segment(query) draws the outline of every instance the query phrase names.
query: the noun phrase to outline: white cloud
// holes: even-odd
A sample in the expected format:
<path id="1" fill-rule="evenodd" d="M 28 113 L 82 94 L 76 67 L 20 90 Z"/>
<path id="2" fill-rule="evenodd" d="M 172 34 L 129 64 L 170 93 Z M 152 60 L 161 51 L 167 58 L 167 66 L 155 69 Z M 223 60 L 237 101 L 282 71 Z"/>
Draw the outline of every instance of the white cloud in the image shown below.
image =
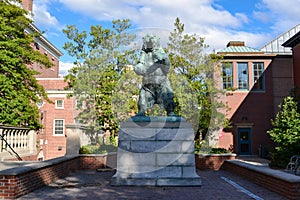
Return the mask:
<path id="1" fill-rule="evenodd" d="M 171 28 L 176 17 L 180 17 L 183 21 L 190 22 L 193 24 L 200 24 L 203 26 L 214 25 L 212 26 L 231 27 L 238 27 L 247 20 L 247 16 L 240 14 L 232 15 L 229 11 L 213 8 L 211 0 L 191 0 L 187 2 L 180 0 L 159 0 L 145 1 L 137 0 L 133 1 L 127 0 L 113 1 L 105 0 L 101 1 L 95 0 L 61 0 L 59 1 L 74 11 L 82 13 L 98 20 L 109 20 L 124 18 L 128 18 L 140 26 L 154 26 L 167 28 Z"/>
<path id="2" fill-rule="evenodd" d="M 258 11 L 254 11 L 253 13 L 253 17 L 256 19 L 265 23 L 269 22 L 271 19 L 269 15 L 265 12 Z"/>
<path id="3" fill-rule="evenodd" d="M 59 23 L 55 16 L 52 16 L 48 10 L 48 8 L 47 6 L 48 0 L 41 0 L 43 1 L 38 1 L 36 4 L 36 1 L 32 1 L 34 2 L 33 5 L 34 22 L 39 25 L 41 26 L 50 27 L 59 27 Z"/>
<path id="4" fill-rule="evenodd" d="M 60 61 L 59 66 L 59 77 L 63 77 L 67 75 L 69 70 L 74 66 L 73 62 L 64 62 Z"/>
<path id="5" fill-rule="evenodd" d="M 74 13 L 80 14 L 85 17 L 101 21 L 109 21 L 117 19 L 129 18 L 134 25 L 139 28 L 150 29 L 147 27 L 155 27 L 159 29 L 170 30 L 174 28 L 174 22 L 176 17 L 180 18 L 181 22 L 185 24 L 185 32 L 196 33 L 205 38 L 205 42 L 214 49 L 224 48 L 230 40 L 244 40 L 248 46 L 258 48 L 273 39 L 280 34 L 288 30 L 300 22 L 300 16 L 298 13 L 298 8 L 300 0 L 258 0 L 255 10 L 252 11 L 252 19 L 246 13 L 238 12 L 230 12 L 222 7 L 219 0 L 190 0 L 186 1 L 178 0 L 153 0 L 149 1 L 135 0 L 120 0 L 116 1 L 106 0 L 40 0 L 33 2 L 40 7 L 35 10 L 36 19 L 41 23 L 58 27 L 59 23 L 55 17 L 50 14 L 51 9 L 47 7 L 54 2 L 58 2 Z M 264 23 L 264 27 L 254 27 L 255 32 L 248 28 L 248 24 L 253 23 L 253 20 Z M 247 26 L 247 31 L 243 30 Z"/>
<path id="6" fill-rule="evenodd" d="M 209 34 L 205 35 L 204 35 L 206 44 L 209 44 L 211 50 L 214 49 L 217 51 L 222 49 L 226 47 L 227 43 L 230 41 L 244 41 L 246 46 L 252 47 L 254 48 L 258 48 L 262 46 L 266 40 L 266 38 L 272 40 L 271 39 L 270 35 L 262 34 L 258 34 L 241 31 L 231 31 L 224 29 L 223 30 L 217 29 L 213 28 L 215 29 L 210 29 L 208 30 Z"/>
<path id="7" fill-rule="evenodd" d="M 262 9 L 268 9 L 264 11 L 267 11 L 273 21 L 273 24 L 271 28 L 272 28 L 275 33 L 280 33 L 287 31 L 291 28 L 295 26 L 300 23 L 300 19 L 299 10 L 300 0 L 262 0 Z"/>
<path id="8" fill-rule="evenodd" d="M 156 27 L 169 30 L 174 28 L 174 22 L 177 16 L 180 18 L 182 23 L 184 23 L 186 32 L 195 32 L 206 38 L 212 38 L 220 37 L 226 41 L 217 44 L 216 48 L 224 47 L 228 41 L 225 38 L 230 35 L 231 29 L 236 29 L 243 26 L 242 25 L 248 22 L 248 17 L 242 13 L 237 13 L 233 14 L 215 5 L 213 0 L 191 0 L 187 1 L 177 0 L 154 0 L 150 1 L 134 0 L 122 0 L 116 1 L 104 0 L 100 1 L 96 0 L 59 0 L 60 2 L 73 11 L 90 17 L 97 20 L 103 21 L 109 21 L 116 19 L 129 18 L 133 23 L 139 27 Z M 215 45 L 216 43 L 210 40 Z M 215 30 L 212 33 L 211 30 Z"/>

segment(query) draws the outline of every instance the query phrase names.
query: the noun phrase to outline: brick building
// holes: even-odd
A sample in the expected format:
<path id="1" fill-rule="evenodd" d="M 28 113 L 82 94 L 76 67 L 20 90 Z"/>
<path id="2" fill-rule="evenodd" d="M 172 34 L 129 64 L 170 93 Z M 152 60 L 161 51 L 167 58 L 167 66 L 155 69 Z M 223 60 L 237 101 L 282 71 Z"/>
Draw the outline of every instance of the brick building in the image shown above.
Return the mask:
<path id="1" fill-rule="evenodd" d="M 298 96 L 300 93 L 299 94 L 300 83 L 300 28 L 299 31 L 292 37 L 281 45 L 285 47 L 289 47 L 292 49 L 293 55 L 293 71 L 294 83 L 296 90 L 297 88 Z"/>
<path id="2" fill-rule="evenodd" d="M 298 25 L 270 42 L 260 49 L 255 49 L 245 46 L 244 42 L 237 41 L 229 42 L 226 48 L 222 49 L 217 53 L 224 57 L 224 61 L 222 65 L 222 74 L 220 83 L 220 87 L 226 91 L 223 99 L 228 105 L 230 109 L 226 114 L 227 118 L 231 120 L 232 128 L 223 129 L 219 135 L 219 146 L 232 149 L 236 154 L 243 155 L 259 154 L 266 157 L 266 150 L 273 145 L 267 133 L 271 126 L 270 120 L 275 116 L 278 111 L 278 106 L 284 97 L 288 96 L 295 86 L 300 87 L 299 77 L 300 73 L 299 68 L 295 70 L 295 66 L 299 65 L 299 54 L 293 58 L 292 51 L 288 48 L 281 46 L 283 43 L 296 34 L 300 30 L 300 25 Z M 299 44 L 296 48 L 288 42 L 286 42 L 286 47 L 293 47 L 294 53 L 299 51 Z"/>
<path id="3" fill-rule="evenodd" d="M 41 122 L 44 128 L 39 131 L 38 136 L 39 151 L 38 156 L 38 160 L 45 160 L 62 156 L 66 155 L 66 145 L 67 141 L 66 125 L 74 124 L 74 113 L 76 112 L 74 106 L 76 102 L 74 98 L 67 98 L 67 94 L 71 91 L 65 91 L 64 88 L 67 85 L 63 78 L 38 78 L 39 83 L 44 86 L 48 94 L 48 96 L 53 103 L 46 102 L 42 102 L 40 105 Z"/>
<path id="4" fill-rule="evenodd" d="M 32 47 L 36 50 L 48 56 L 49 60 L 53 62 L 53 67 L 49 68 L 43 68 L 35 64 L 29 67 L 41 73 L 36 76 L 39 83 L 46 89 L 48 96 L 53 103 L 51 103 L 44 101 L 39 103 L 40 118 L 43 128 L 37 132 L 37 136 L 36 140 L 38 149 L 37 150 L 37 160 L 45 160 L 66 155 L 66 124 L 74 124 L 74 108 L 75 102 L 74 98 L 67 98 L 67 94 L 71 91 L 65 91 L 64 88 L 67 84 L 63 78 L 59 78 L 59 60 L 62 53 L 49 41 L 43 36 L 36 38 Z M 22 6 L 32 15 L 32 8 L 33 0 L 22 0 Z M 34 24 L 31 24 L 27 31 L 30 32 L 40 32 Z"/>

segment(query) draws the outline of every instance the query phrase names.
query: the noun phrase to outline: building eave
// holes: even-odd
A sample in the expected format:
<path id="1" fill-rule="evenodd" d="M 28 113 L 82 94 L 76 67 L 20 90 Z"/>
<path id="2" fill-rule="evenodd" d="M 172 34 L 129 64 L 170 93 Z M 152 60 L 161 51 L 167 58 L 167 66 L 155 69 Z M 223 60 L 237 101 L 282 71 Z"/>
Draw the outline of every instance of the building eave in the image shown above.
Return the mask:
<path id="1" fill-rule="evenodd" d="M 48 40 L 42 35 L 40 35 L 39 39 L 53 51 L 59 56 L 59 57 L 63 55 L 63 53 L 57 48 Z M 30 24 L 28 28 L 32 31 L 36 32 L 37 33 L 41 33 L 41 32 L 34 24 Z"/>
<path id="2" fill-rule="evenodd" d="M 263 53 L 229 53 L 221 52 L 223 53 L 218 53 L 218 54 L 223 56 L 225 58 L 252 58 L 250 59 L 256 58 L 263 59 L 268 58 L 272 58 L 277 56 L 277 54 L 271 53 L 273 54 L 269 53 L 271 54 L 267 53 L 269 54 Z"/>

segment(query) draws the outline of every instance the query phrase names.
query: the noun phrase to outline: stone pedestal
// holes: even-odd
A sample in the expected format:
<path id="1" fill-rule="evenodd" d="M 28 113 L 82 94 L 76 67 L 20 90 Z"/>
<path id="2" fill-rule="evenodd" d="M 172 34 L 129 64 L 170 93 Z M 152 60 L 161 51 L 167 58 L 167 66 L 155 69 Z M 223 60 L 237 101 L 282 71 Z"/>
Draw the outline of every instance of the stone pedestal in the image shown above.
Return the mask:
<path id="1" fill-rule="evenodd" d="M 117 173 L 113 176 L 111 184 L 114 185 L 151 186 L 201 186 L 201 178 L 196 174 L 194 150 L 194 134 L 190 123 L 186 122 L 183 118 L 177 117 L 133 117 L 120 125 L 119 142 L 117 157 Z"/>

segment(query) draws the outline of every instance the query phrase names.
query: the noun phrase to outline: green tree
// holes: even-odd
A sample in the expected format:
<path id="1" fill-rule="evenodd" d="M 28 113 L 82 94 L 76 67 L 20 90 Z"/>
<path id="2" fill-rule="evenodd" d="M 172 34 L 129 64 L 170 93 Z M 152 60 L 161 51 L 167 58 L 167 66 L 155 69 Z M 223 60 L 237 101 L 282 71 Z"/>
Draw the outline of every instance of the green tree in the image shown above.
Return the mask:
<path id="1" fill-rule="evenodd" d="M 119 92 L 114 89 L 118 83 L 124 67 L 130 64 L 130 56 L 132 52 L 129 47 L 135 36 L 128 33 L 128 30 L 131 26 L 130 22 L 127 18 L 123 20 L 116 20 L 112 21 L 112 29 L 106 28 L 99 25 L 91 26 L 89 34 L 85 31 L 80 32 L 75 25 L 67 26 L 67 29 L 63 30 L 67 37 L 70 41 L 66 42 L 63 48 L 66 49 L 69 54 L 75 58 L 74 66 L 66 77 L 69 86 L 65 89 L 73 89 L 73 94 L 77 99 L 84 103 L 77 118 L 82 124 L 86 125 L 94 132 L 102 131 L 106 132 L 115 133 L 118 131 L 118 125 L 116 117 L 112 109 L 112 97 L 115 92 Z"/>
<path id="2" fill-rule="evenodd" d="M 298 104 L 296 100 L 293 97 L 289 96 L 284 98 L 282 102 L 279 106 L 280 110 L 276 115 L 275 119 L 271 120 L 272 125 L 272 129 L 268 131 L 269 134 L 272 140 L 276 143 L 276 147 L 272 153 L 272 159 L 271 166 L 275 166 L 283 168 L 287 165 L 291 156 L 294 155 L 298 155 L 300 151 L 299 142 L 300 144 L 300 116 Z"/>
<path id="3" fill-rule="evenodd" d="M 220 110 L 226 107 L 223 103 L 217 100 L 223 92 L 217 88 L 214 78 L 214 74 L 220 69 L 216 67 L 216 62 L 221 58 L 213 54 L 208 54 L 206 50 L 208 47 L 205 43 L 203 38 L 196 34 L 184 34 L 184 24 L 181 23 L 179 18 L 176 18 L 174 25 L 175 26 L 174 31 L 170 33 L 168 47 L 169 55 L 172 67 L 173 67 L 173 76 L 177 77 L 182 76 L 188 84 L 188 93 L 183 94 L 182 87 L 177 87 L 182 85 L 175 82 L 179 79 L 177 78 L 172 78 L 174 85 L 177 104 L 180 105 L 176 112 L 180 115 L 192 120 L 197 133 L 195 138 L 199 138 L 200 134 L 202 134 L 202 138 L 204 139 L 208 131 L 215 131 L 222 127 L 225 119 L 225 114 Z M 191 99 L 195 98 L 196 103 Z M 192 102 L 193 106 L 190 105 L 192 104 L 185 101 Z M 186 113 L 181 113 L 185 111 L 189 111 Z M 194 116 L 199 116 L 198 118 Z"/>
<path id="4" fill-rule="evenodd" d="M 18 0 L 12 1 L 4 0 L 0 2 L 0 124 L 16 126 L 27 126 L 33 129 L 38 129 L 42 127 L 39 121 L 39 115 L 38 108 L 36 104 L 42 98 L 49 100 L 43 87 L 39 85 L 35 77 L 38 73 L 30 68 L 33 63 L 37 63 L 42 67 L 50 67 L 52 64 L 47 57 L 39 52 L 32 49 L 31 45 L 34 41 L 34 37 L 39 37 L 38 33 L 32 34 L 24 30 L 31 25 L 32 21 L 26 17 L 27 12 L 16 4 L 22 2 Z"/>
<path id="5" fill-rule="evenodd" d="M 124 69 L 117 85 L 116 86 L 115 90 L 120 92 L 118 92 L 114 93 L 113 98 L 113 109 L 114 111 L 117 115 L 120 122 L 127 120 L 129 115 L 135 115 L 138 111 L 138 104 L 137 102 L 140 88 L 139 87 L 139 86 L 142 82 L 142 77 L 137 75 L 133 70 L 133 66 L 129 66 L 128 68 L 124 68 Z"/>

